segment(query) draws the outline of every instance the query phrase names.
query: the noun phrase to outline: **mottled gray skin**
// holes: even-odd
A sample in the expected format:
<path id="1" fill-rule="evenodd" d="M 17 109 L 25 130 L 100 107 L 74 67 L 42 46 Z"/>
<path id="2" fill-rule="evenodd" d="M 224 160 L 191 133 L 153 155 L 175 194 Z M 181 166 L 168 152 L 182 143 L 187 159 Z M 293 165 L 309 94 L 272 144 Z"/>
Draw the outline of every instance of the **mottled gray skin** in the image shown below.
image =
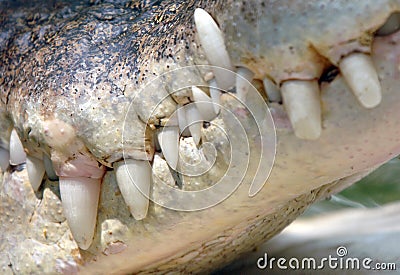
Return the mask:
<path id="1" fill-rule="evenodd" d="M 47 148 L 42 131 L 42 121 L 56 117 L 73 125 L 82 140 L 96 158 L 109 166 L 115 161 L 122 158 L 121 139 L 122 124 L 129 104 L 143 83 L 178 63 L 182 66 L 193 64 L 189 57 L 193 55 L 192 40 L 194 40 L 192 16 L 194 8 L 205 4 L 189 1 L 162 1 L 154 3 L 144 4 L 139 1 L 123 1 L 115 3 L 90 4 L 86 1 L 62 2 L 55 4 L 38 2 L 34 7 L 15 6 L 3 9 L 1 37 L 2 87 L 1 93 L 2 105 L 12 114 L 12 120 L 24 138 L 37 141 L 41 147 Z M 137 136 L 138 128 L 142 128 L 146 125 L 134 118 L 132 135 Z M 161 59 L 166 63 L 165 68 L 155 67 Z M 138 111 L 141 115 L 141 109 L 148 110 L 147 106 L 141 106 Z M 178 51 L 184 51 L 179 56 Z"/>
<path id="2" fill-rule="evenodd" d="M 229 53 L 235 65 L 246 65 L 256 72 L 256 78 L 271 77 L 277 84 L 291 78 L 310 79 L 319 78 L 323 70 L 351 51 L 370 52 L 372 34 L 392 12 L 399 10 L 400 1 L 284 1 L 259 1 L 144 1 L 92 4 L 80 2 L 66 3 L 21 2 L 11 6 L 1 1 L 0 62 L 0 111 L 7 119 L 1 125 L 5 143 L 12 125 L 16 128 L 29 154 L 35 155 L 42 152 L 53 155 L 58 149 L 50 145 L 43 129 L 44 122 L 58 119 L 73 126 L 75 139 L 84 142 L 86 153 L 108 167 L 122 158 L 121 128 L 128 106 L 145 82 L 169 69 L 206 62 L 195 35 L 193 13 L 195 7 L 203 7 L 216 18 L 225 36 Z M 331 83 L 322 83 L 323 124 L 324 130 L 320 139 L 314 142 L 302 141 L 295 138 L 284 116 L 279 117 L 283 122 L 277 123 L 278 148 L 275 166 L 268 183 L 256 197 L 248 198 L 248 185 L 241 186 L 234 195 L 221 204 L 207 210 L 190 213 L 169 211 L 152 204 L 144 221 L 135 221 L 125 207 L 111 170 L 104 175 L 95 239 L 87 253 L 77 249 L 62 217 L 40 224 L 41 216 L 54 219 L 53 215 L 42 214 L 40 204 L 59 206 L 58 190 L 48 183 L 37 195 L 30 189 L 24 173 L 19 181 L 18 174 L 7 172 L 1 190 L 1 222 L 9 231 L 0 244 L 8 252 L 2 265 L 5 272 L 76 272 L 77 264 L 87 264 L 79 267 L 82 271 L 95 273 L 196 271 L 213 269 L 226 263 L 277 233 L 314 201 L 339 190 L 354 181 L 359 173 L 364 174 L 377 165 L 400 153 L 400 105 L 398 64 L 399 52 L 399 37 L 378 40 L 374 56 L 384 88 L 382 106 L 370 111 L 359 106 L 340 76 Z M 155 93 L 153 98 L 134 102 L 137 115 L 130 118 L 131 139 L 127 149 L 131 156 L 144 158 L 152 155 L 151 130 L 147 130 L 145 143 L 143 139 L 149 110 L 157 102 L 159 94 Z M 171 98 L 165 108 L 147 121 L 149 128 L 158 124 L 174 109 Z M 37 233 L 53 226 L 59 222 L 61 233 L 48 239 Z M 23 219 L 11 227 L 9 217 L 14 207 Z M 27 247 L 41 248 L 41 255 L 19 254 Z M 188 79 L 201 80 L 205 72 L 193 71 Z M 42 265 L 25 259 L 37 259 L 41 257 L 49 260 Z M 279 113 L 282 107 L 272 105 L 272 112 Z M 11 182 L 18 192 L 9 193 Z M 183 93 L 176 101 L 184 101 L 187 94 Z M 175 85 L 167 80 L 167 91 Z M 49 252 L 57 259 L 48 259 Z"/>

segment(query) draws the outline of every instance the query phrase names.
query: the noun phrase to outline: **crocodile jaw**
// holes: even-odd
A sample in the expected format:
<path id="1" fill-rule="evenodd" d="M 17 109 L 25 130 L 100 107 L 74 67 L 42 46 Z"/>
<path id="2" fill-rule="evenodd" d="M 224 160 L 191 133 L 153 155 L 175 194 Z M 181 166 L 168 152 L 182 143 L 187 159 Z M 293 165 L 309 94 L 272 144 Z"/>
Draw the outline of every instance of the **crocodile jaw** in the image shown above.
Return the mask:
<path id="1" fill-rule="evenodd" d="M 337 180 L 355 175 L 377 165 L 399 153 L 398 140 L 399 128 L 397 123 L 399 116 L 396 92 L 398 86 L 397 41 L 388 39 L 376 42 L 374 56 L 384 88 L 383 101 L 379 107 L 373 110 L 365 110 L 358 106 L 341 77 L 329 84 L 323 84 L 322 91 L 324 130 L 319 141 L 302 141 L 294 137 L 290 129 L 285 127 L 286 123 L 278 124 L 278 146 L 275 166 L 268 182 L 262 191 L 253 198 L 248 198 L 248 181 L 243 184 L 229 199 L 217 206 L 206 211 L 184 213 L 165 210 L 152 205 L 148 218 L 143 222 L 138 222 L 131 218 L 126 210 L 121 208 L 124 203 L 120 196 L 115 196 L 117 188 L 113 175 L 108 172 L 104 179 L 97 225 L 97 235 L 93 245 L 87 253 L 83 253 L 75 258 L 90 262 L 83 271 L 99 270 L 104 273 L 104 266 L 117 273 L 122 272 L 157 269 L 166 271 L 179 269 L 183 271 L 190 271 L 218 265 L 231 259 L 239 252 L 251 249 L 256 243 L 268 238 L 285 226 L 309 204 L 315 200 L 341 188 L 348 182 L 335 184 Z M 271 108 L 279 119 L 280 109 L 277 105 Z M 101 252 L 105 254 L 116 253 L 116 255 L 98 256 Z M 91 252 L 97 257 L 98 261 L 92 261 Z M 108 232 L 112 232 L 112 238 L 106 238 Z M 122 231 L 118 225 L 122 224 L 115 221 L 123 221 Z M 385 45 L 389 47 L 387 51 L 383 50 Z M 30 198 L 35 198 L 32 192 Z"/>
<path id="2" fill-rule="evenodd" d="M 373 50 L 373 58 L 379 73 L 383 88 L 383 99 L 381 105 L 370 111 L 358 105 L 356 100 L 349 91 L 342 77 L 336 78 L 333 82 L 322 86 L 322 98 L 324 121 L 322 136 L 316 141 L 306 141 L 296 138 L 289 129 L 278 125 L 277 133 L 278 147 L 274 166 L 271 175 L 263 189 L 253 198 L 248 197 L 248 184 L 242 184 L 230 198 L 209 210 L 188 213 L 176 212 L 164 212 L 163 218 L 149 220 L 156 226 L 142 230 L 152 234 L 152 238 L 143 238 L 141 234 L 135 234 L 131 236 L 126 250 L 117 255 L 101 256 L 82 270 L 90 272 L 100 271 L 107 267 L 116 273 L 158 270 L 163 272 L 180 270 L 185 271 L 203 270 L 208 265 L 214 267 L 233 259 L 242 252 L 250 250 L 258 243 L 271 237 L 282 229 L 311 203 L 316 200 L 337 192 L 356 181 L 376 167 L 400 153 L 399 137 L 400 97 L 398 90 L 400 79 L 398 61 L 400 57 L 400 32 L 389 37 L 375 39 Z M 100 214 L 99 221 L 103 220 Z"/>

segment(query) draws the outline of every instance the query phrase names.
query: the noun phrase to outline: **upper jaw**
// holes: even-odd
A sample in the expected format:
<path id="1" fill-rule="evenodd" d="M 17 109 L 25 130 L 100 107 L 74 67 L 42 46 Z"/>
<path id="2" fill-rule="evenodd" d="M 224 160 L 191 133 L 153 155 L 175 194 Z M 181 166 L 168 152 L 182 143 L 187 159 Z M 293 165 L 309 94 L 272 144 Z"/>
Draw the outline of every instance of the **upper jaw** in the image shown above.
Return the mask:
<path id="1" fill-rule="evenodd" d="M 95 66 L 106 60 L 98 60 L 99 56 L 86 56 L 88 65 L 74 62 L 68 73 L 57 76 L 59 87 L 50 87 L 44 94 L 29 87 L 11 95 L 7 109 L 17 114 L 12 118 L 16 125 L 24 125 L 24 130 L 19 132 L 32 144 L 32 152 L 38 144 L 48 155 L 50 150 L 42 133 L 45 121 L 57 118 L 75 127 L 76 135 L 100 163 L 112 168 L 114 162 L 121 160 L 123 154 L 140 159 L 151 159 L 154 152 L 151 143 L 153 133 L 146 128 L 146 123 L 152 127 L 165 124 L 168 118 L 177 108 L 176 103 L 186 104 L 191 96 L 190 90 L 186 89 L 176 92 L 176 88 L 193 83 L 207 85 L 207 76 L 210 71 L 196 68 L 184 76 L 170 74 L 173 79 L 161 79 L 161 83 L 154 84 L 154 77 L 178 68 L 209 63 L 196 35 L 191 32 L 196 29 L 189 11 L 181 21 L 171 26 L 170 36 L 182 38 L 178 43 L 172 43 L 168 37 L 152 38 L 149 32 L 142 32 L 125 30 L 125 34 L 137 40 L 147 41 L 141 52 L 135 51 L 133 45 L 124 45 L 123 37 L 112 36 L 107 43 L 89 45 L 79 32 L 71 38 L 66 31 L 59 39 L 66 44 L 56 51 L 59 42 L 54 40 L 54 49 L 60 64 L 68 64 L 74 53 L 67 51 L 72 44 L 78 51 L 87 50 L 87 55 L 98 47 L 109 53 L 113 47 L 121 46 L 121 51 L 104 66 Z M 361 4 L 344 1 L 334 4 L 328 1 L 324 6 L 302 3 L 284 8 L 286 2 L 263 4 L 257 1 L 232 3 L 228 1 L 225 9 L 220 2 L 216 3 L 212 13 L 220 26 L 231 62 L 230 70 L 243 66 L 251 70 L 253 79 L 261 81 L 268 79 L 279 89 L 286 87 L 291 80 L 317 81 L 326 69 L 333 65 L 339 66 L 341 59 L 354 52 L 371 53 L 372 33 L 384 23 L 390 13 L 400 9 L 398 1 L 385 0 L 378 5 L 366 0 Z M 37 70 L 29 67 L 35 58 L 44 58 L 50 54 L 48 48 L 38 48 L 36 56 L 29 57 L 20 65 L 27 70 Z M 321 126 L 315 127 L 311 134 L 303 134 L 294 127 L 295 132 L 300 138 L 315 139 L 319 137 Z M 43 71 L 41 66 L 38 70 L 43 86 L 51 86 L 53 76 Z M 138 116 L 125 121 L 131 102 Z M 123 144 L 121 134 L 129 129 L 136 129 L 124 134 L 131 139 Z M 325 11 L 340 6 L 340 16 Z M 320 120 L 320 107 L 310 106 L 315 109 L 315 120 Z M 298 20 L 293 14 L 302 11 L 306 20 Z M 86 24 L 90 16 L 82 10 L 82 23 Z M 362 10 L 355 20 L 350 20 L 353 10 Z M 30 114 L 25 118 L 16 115 L 22 111 Z M 318 96 L 310 95 L 304 99 L 318 100 Z M 100 76 L 107 73 L 110 66 L 114 69 L 107 77 Z M 287 95 L 286 99 L 288 106 L 293 96 Z M 370 106 L 376 106 L 380 101 L 378 97 Z M 291 118 L 292 126 L 296 126 L 295 119 Z M 123 53 L 125 62 L 119 62 Z M 261 19 L 253 21 L 252 16 Z M 170 57 L 169 52 L 173 52 L 175 56 Z M 129 78 L 133 71 L 135 78 Z M 157 99 L 153 96 L 156 89 Z M 27 98 L 28 93 L 35 93 Z M 123 123 L 131 123 L 128 127 Z M 20 81 L 27 83 L 27 79 Z"/>

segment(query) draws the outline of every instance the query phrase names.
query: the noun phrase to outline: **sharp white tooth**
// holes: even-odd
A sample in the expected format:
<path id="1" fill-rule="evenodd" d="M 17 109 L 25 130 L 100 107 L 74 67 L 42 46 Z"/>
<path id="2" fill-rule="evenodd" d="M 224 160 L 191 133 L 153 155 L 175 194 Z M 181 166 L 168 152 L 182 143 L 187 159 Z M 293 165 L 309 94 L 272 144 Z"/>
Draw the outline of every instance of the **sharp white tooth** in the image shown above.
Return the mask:
<path id="1" fill-rule="evenodd" d="M 382 98 L 381 93 L 381 86 L 379 81 L 378 76 L 370 56 L 362 53 L 354 53 L 342 59 L 339 65 L 340 70 L 344 78 L 351 89 L 360 103 L 366 108 L 371 108 L 375 107 L 380 103 Z"/>
<path id="2" fill-rule="evenodd" d="M 43 154 L 43 161 L 45 169 L 47 176 L 50 180 L 54 181 L 58 180 L 58 177 L 54 169 L 53 164 L 50 158 L 45 154 Z"/>
<path id="3" fill-rule="evenodd" d="M 42 181 L 45 171 L 43 160 L 31 156 L 27 156 L 26 164 L 28 173 L 29 180 L 31 184 L 34 191 L 38 190 Z"/>
<path id="4" fill-rule="evenodd" d="M 26 154 L 23 147 L 22 143 L 15 129 L 13 129 L 11 133 L 10 140 L 10 164 L 13 165 L 18 165 L 24 163 L 26 160 Z"/>
<path id="5" fill-rule="evenodd" d="M 242 101 L 245 101 L 247 93 L 251 87 L 251 85 L 249 82 L 253 79 L 254 73 L 248 69 L 243 67 L 237 68 L 237 72 L 238 76 L 236 78 L 236 90 L 238 98 Z"/>
<path id="6" fill-rule="evenodd" d="M 148 161 L 129 159 L 125 159 L 125 160 L 114 163 L 114 167 L 116 175 L 117 182 L 123 197 L 131 213 L 136 220 L 141 220 L 145 218 L 147 214 L 149 203 L 149 195 L 152 178 L 152 170 Z"/>
<path id="7" fill-rule="evenodd" d="M 169 127 L 163 127 L 158 133 L 158 140 L 165 159 L 170 167 L 175 170 L 177 166 L 179 154 L 179 127 L 175 126 L 171 126 Z"/>
<path id="8" fill-rule="evenodd" d="M 192 92 L 195 103 L 197 108 L 201 115 L 204 120 L 209 121 L 213 120 L 216 116 L 216 114 L 214 110 L 214 105 L 210 97 L 202 91 L 202 90 L 195 86 L 192 86 Z"/>
<path id="9" fill-rule="evenodd" d="M 296 136 L 303 139 L 315 140 L 320 136 L 321 130 L 321 115 L 320 98 L 318 82 L 314 81 L 290 80 L 283 83 L 281 90 L 284 104 Z"/>
<path id="10" fill-rule="evenodd" d="M 400 13 L 392 13 L 394 14 L 390 15 L 386 22 L 381 28 L 377 30 L 376 34 L 380 36 L 390 35 L 391 34 L 399 30 L 400 28 Z"/>
<path id="11" fill-rule="evenodd" d="M 280 102 L 282 101 L 281 92 L 280 92 L 278 87 L 268 78 L 264 78 L 263 81 L 264 89 L 267 95 L 269 101 L 274 102 Z"/>
<path id="12" fill-rule="evenodd" d="M 66 218 L 72 234 L 79 247 L 84 250 L 88 249 L 92 242 L 96 221 L 99 197 L 100 193 L 101 179 L 96 179 L 79 177 L 75 178 L 64 177 L 60 177 L 59 182 L 60 193 L 64 212 Z"/>
<path id="13" fill-rule="evenodd" d="M 196 105 L 192 103 L 185 106 L 186 108 L 186 119 L 189 126 L 189 129 L 195 143 L 198 145 L 200 141 L 201 137 L 202 119 L 201 115 L 198 110 Z"/>
<path id="14" fill-rule="evenodd" d="M 202 47 L 206 55 L 208 61 L 211 65 L 221 67 L 230 71 L 218 69 L 213 70 L 214 75 L 218 84 L 221 89 L 226 90 L 232 87 L 235 83 L 235 79 L 233 73 L 234 69 L 227 51 L 222 33 L 216 23 L 211 16 L 204 9 L 197 8 L 194 13 L 194 18 L 197 30 Z"/>
<path id="15" fill-rule="evenodd" d="M 220 101 L 221 91 L 219 90 L 216 82 L 215 79 L 211 79 L 209 83 L 210 95 L 212 100 L 215 113 L 218 114 L 220 110 Z"/>
<path id="16" fill-rule="evenodd" d="M 7 167 L 9 166 L 10 156 L 9 151 L 3 148 L 0 148 L 0 166 L 3 172 L 6 171 Z"/>

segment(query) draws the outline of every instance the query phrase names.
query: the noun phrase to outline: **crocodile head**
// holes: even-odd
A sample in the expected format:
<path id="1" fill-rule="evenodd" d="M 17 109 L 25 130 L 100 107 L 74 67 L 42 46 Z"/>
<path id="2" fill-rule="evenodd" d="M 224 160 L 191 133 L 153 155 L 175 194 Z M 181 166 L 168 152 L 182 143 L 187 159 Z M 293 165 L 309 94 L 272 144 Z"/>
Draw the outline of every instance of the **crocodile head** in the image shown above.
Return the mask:
<path id="1" fill-rule="evenodd" d="M 10 151 L 10 166 L 4 174 L 0 199 L 0 219 L 4 236 L 0 242 L 3 269 L 16 272 L 55 272 L 74 273 L 78 271 L 98 273 L 167 272 L 173 271 L 190 272 L 210 270 L 228 262 L 278 233 L 312 203 L 344 188 L 379 165 L 400 153 L 400 95 L 397 90 L 399 83 L 400 35 L 397 31 L 400 6 L 399 0 L 365 1 L 220 1 L 151 1 L 89 2 L 79 1 L 52 3 L 1 3 L 1 117 L 2 159 Z M 27 182 L 27 169 L 32 188 Z"/>

